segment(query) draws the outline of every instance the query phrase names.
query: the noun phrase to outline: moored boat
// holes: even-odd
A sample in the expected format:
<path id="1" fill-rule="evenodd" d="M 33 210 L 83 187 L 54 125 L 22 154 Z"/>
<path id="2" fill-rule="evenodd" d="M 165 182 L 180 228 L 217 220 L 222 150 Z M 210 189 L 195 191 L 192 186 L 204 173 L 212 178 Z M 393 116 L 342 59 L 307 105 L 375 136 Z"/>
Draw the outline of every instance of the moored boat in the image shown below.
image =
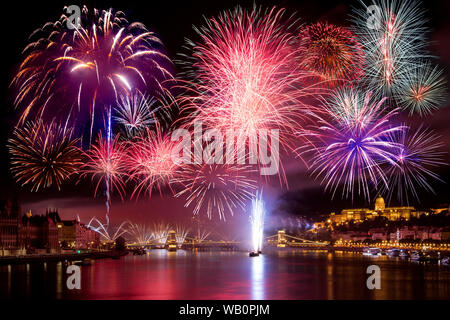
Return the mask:
<path id="1" fill-rule="evenodd" d="M 94 260 L 89 258 L 87 258 L 83 259 L 84 260 L 74 262 L 75 265 L 82 266 L 89 266 L 93 264 L 94 262 Z"/>
<path id="2" fill-rule="evenodd" d="M 443 258 L 442 257 L 441 264 L 446 266 L 450 266 L 450 257 L 448 256 Z"/>
<path id="3" fill-rule="evenodd" d="M 363 251 L 363 255 L 368 256 L 380 256 L 381 254 L 381 249 L 379 248 L 365 248 Z"/>
<path id="4" fill-rule="evenodd" d="M 400 250 L 396 248 L 394 248 L 387 250 L 386 253 L 389 257 L 397 257 L 401 254 L 400 253 L 401 250 Z"/>
<path id="5" fill-rule="evenodd" d="M 146 254 L 146 251 L 144 249 L 140 248 L 141 249 L 136 249 L 132 251 L 133 253 L 133 255 L 142 255 Z"/>
<path id="6" fill-rule="evenodd" d="M 415 251 L 411 253 L 410 258 L 411 260 L 416 261 L 420 261 L 420 262 L 428 260 L 427 259 L 427 257 L 420 251 Z"/>
<path id="7" fill-rule="evenodd" d="M 167 249 L 167 250 L 172 252 L 177 251 L 177 247 L 176 243 L 170 243 L 172 244 L 168 244 Z"/>
<path id="8" fill-rule="evenodd" d="M 409 256 L 409 254 L 407 250 L 400 250 L 399 255 L 400 258 L 408 258 Z"/>

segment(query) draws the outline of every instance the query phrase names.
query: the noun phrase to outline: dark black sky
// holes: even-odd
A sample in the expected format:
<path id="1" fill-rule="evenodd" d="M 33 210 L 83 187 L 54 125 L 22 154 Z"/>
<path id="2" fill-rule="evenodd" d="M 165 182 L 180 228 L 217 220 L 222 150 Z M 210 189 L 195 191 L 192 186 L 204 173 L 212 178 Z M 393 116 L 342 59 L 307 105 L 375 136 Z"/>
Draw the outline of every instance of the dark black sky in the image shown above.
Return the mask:
<path id="1" fill-rule="evenodd" d="M 0 199 L 7 193 L 18 190 L 23 201 L 30 202 L 50 198 L 64 197 L 64 199 L 88 194 L 85 188 L 77 187 L 63 194 L 48 192 L 32 195 L 15 186 L 9 173 L 6 140 L 10 133 L 14 115 L 8 87 L 17 66 L 21 59 L 21 50 L 26 46 L 30 33 L 48 21 L 58 20 L 64 6 L 74 4 L 103 9 L 113 8 L 124 11 L 130 21 L 139 21 L 158 33 L 166 46 L 170 57 L 174 59 L 184 43 L 184 37 L 193 38 L 192 25 L 202 25 L 204 16 L 210 17 L 216 15 L 223 10 L 230 9 L 239 4 L 245 7 L 251 7 L 254 1 L 238 0 L 225 1 L 209 0 L 194 1 L 148 0 L 144 1 L 128 0 L 126 1 L 88 1 L 84 2 L 70 1 L 8 1 L 8 9 L 3 11 L 1 20 L 2 68 L 0 119 L 1 119 L 0 138 Z M 318 20 L 324 20 L 341 25 L 347 25 L 352 5 L 358 5 L 359 0 L 307 1 L 294 0 L 276 1 L 256 1 L 257 5 L 270 6 L 275 5 L 286 8 L 291 12 L 296 11 L 305 22 L 314 22 Z M 433 54 L 439 57 L 438 63 L 445 69 L 449 80 L 450 60 L 450 21 L 448 17 L 450 10 L 450 1 L 427 0 L 422 3 L 428 11 L 427 15 L 430 19 L 429 25 L 432 29 L 432 43 L 430 48 Z M 327 213 L 332 206 L 337 209 L 352 206 L 351 201 L 331 200 L 329 195 L 324 193 L 304 172 L 293 172 L 288 174 L 291 187 L 287 199 L 300 195 L 301 200 L 299 210 Z M 409 120 L 434 128 L 439 133 L 443 135 L 448 148 L 450 144 L 450 108 L 446 108 L 427 118 Z M 423 195 L 421 204 L 416 203 L 413 205 L 425 207 L 450 202 L 450 167 L 441 170 L 442 177 L 448 183 L 436 185 L 437 195 Z M 363 201 L 356 200 L 353 205 L 368 205 Z"/>

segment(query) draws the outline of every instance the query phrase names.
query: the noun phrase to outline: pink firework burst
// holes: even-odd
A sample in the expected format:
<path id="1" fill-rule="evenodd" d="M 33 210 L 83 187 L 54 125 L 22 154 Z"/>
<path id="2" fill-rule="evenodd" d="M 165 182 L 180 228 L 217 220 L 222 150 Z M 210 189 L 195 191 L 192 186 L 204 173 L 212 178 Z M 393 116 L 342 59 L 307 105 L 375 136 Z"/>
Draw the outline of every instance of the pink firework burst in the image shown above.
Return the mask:
<path id="1" fill-rule="evenodd" d="M 302 121 L 309 117 L 309 111 L 316 108 L 307 102 L 316 91 L 313 87 L 302 82 L 309 77 L 309 72 L 303 71 L 297 61 L 299 47 L 295 45 L 296 38 L 294 29 L 297 24 L 291 17 L 284 19 L 284 9 L 273 8 L 266 11 L 256 8 L 250 11 L 237 7 L 234 11 L 224 12 L 217 18 L 208 19 L 205 26 L 196 30 L 201 38 L 199 42 L 188 42 L 191 52 L 191 56 L 186 56 L 187 76 L 192 79 L 187 86 L 190 94 L 181 98 L 181 105 L 191 110 L 189 117 L 195 116 L 209 126 L 225 132 L 229 130 L 247 135 L 262 129 L 280 129 L 280 141 L 284 147 L 288 143 L 294 130 L 300 130 Z"/>
<path id="2" fill-rule="evenodd" d="M 96 195 L 99 187 L 102 183 L 106 184 L 107 190 L 108 202 L 110 201 L 109 196 L 110 191 L 115 190 L 119 193 L 122 198 L 125 193 L 125 180 L 127 176 L 125 163 L 126 149 L 123 143 L 119 141 L 119 135 L 109 141 L 103 138 L 100 133 L 96 142 L 89 150 L 84 153 L 86 160 L 85 164 L 81 167 L 82 176 L 91 176 L 92 181 L 96 180 L 95 189 L 95 195 Z"/>
<path id="3" fill-rule="evenodd" d="M 129 143 L 129 148 L 126 160 L 126 165 L 130 173 L 130 178 L 136 182 L 136 186 L 131 196 L 139 196 L 145 189 L 150 197 L 153 189 L 157 188 L 161 195 L 164 187 L 168 187 L 171 191 L 171 185 L 177 178 L 177 171 L 180 165 L 172 160 L 172 153 L 176 143 L 172 141 L 169 134 L 162 132 L 161 128 L 158 124 L 154 130 L 146 129 L 136 140 Z"/>

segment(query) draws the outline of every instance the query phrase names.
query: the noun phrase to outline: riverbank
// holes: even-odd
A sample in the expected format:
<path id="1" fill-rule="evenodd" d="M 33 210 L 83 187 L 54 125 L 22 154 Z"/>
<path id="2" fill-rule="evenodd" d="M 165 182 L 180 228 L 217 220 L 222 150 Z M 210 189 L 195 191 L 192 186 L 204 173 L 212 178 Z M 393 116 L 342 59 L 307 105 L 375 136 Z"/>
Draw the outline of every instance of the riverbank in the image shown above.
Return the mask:
<path id="1" fill-rule="evenodd" d="M 128 254 L 128 251 L 119 252 L 117 251 L 105 251 L 101 252 L 75 253 L 45 254 L 36 254 L 18 255 L 4 256 L 0 257 L 0 265 L 20 264 L 31 263 L 48 262 L 71 261 L 76 261 L 86 259 L 97 259 L 116 258 Z"/>

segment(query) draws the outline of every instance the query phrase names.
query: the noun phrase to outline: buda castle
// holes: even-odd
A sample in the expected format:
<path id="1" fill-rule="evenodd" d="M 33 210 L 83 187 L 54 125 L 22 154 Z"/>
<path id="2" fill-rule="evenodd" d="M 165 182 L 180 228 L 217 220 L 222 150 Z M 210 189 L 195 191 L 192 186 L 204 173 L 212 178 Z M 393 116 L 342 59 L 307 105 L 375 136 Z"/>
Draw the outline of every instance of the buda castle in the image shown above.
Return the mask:
<path id="1" fill-rule="evenodd" d="M 352 221 L 357 223 L 365 220 L 369 220 L 373 219 L 377 217 L 385 217 L 389 220 L 393 221 L 402 219 L 407 220 L 411 219 L 413 217 L 419 217 L 423 212 L 418 211 L 413 207 L 386 207 L 384 199 L 380 196 L 378 196 L 375 202 L 374 210 L 368 208 L 356 209 L 346 209 L 342 210 L 340 214 L 331 213 L 327 222 L 337 224 L 337 225 L 345 223 Z"/>

